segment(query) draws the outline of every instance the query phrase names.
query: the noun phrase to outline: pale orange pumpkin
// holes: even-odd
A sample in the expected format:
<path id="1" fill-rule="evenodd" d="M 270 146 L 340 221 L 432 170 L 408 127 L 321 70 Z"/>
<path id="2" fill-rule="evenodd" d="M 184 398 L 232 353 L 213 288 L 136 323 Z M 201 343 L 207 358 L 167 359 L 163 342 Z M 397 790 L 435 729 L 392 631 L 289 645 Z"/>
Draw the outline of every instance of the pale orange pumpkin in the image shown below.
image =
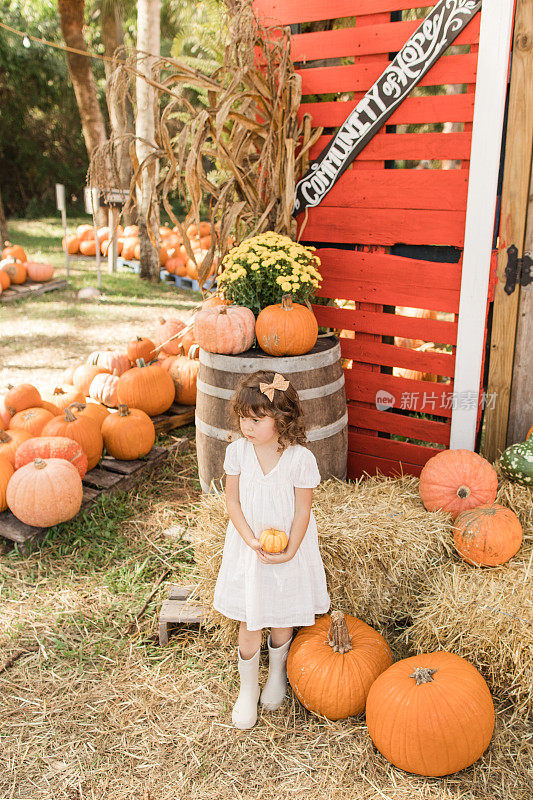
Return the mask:
<path id="1" fill-rule="evenodd" d="M 86 224 L 82 224 L 76 227 L 76 235 L 80 241 L 84 238 L 90 237 L 91 233 L 94 237 L 94 229 L 93 225 Z"/>
<path id="2" fill-rule="evenodd" d="M 139 233 L 139 229 L 137 225 L 129 225 L 131 226 L 127 226 L 124 228 L 123 235 L 124 239 L 128 238 L 129 237 L 138 237 Z"/>
<path id="3" fill-rule="evenodd" d="M 99 424 L 89 417 L 73 414 L 73 408 L 77 408 L 75 403 L 73 406 L 65 409 L 63 415 L 54 418 L 45 425 L 42 432 L 42 436 L 63 436 L 75 440 L 80 444 L 88 459 L 88 470 L 94 469 L 101 457 L 103 449 L 103 441 Z"/>
<path id="4" fill-rule="evenodd" d="M 253 312 L 246 307 L 232 306 L 218 306 L 204 307 L 194 317 L 194 339 L 205 351 L 224 354 L 236 354 L 245 351 L 250 348 L 253 342 L 255 329 L 255 318 Z"/>
<path id="5" fill-rule="evenodd" d="M 97 244 L 94 238 L 87 238 L 81 240 L 79 245 L 79 249 L 81 254 L 87 256 L 96 256 L 96 248 Z"/>
<path id="6" fill-rule="evenodd" d="M 6 428 L 8 427 L 12 414 L 6 409 L 5 404 L 5 398 L 1 397 L 0 400 L 0 421 L 3 427 Z"/>
<path id="7" fill-rule="evenodd" d="M 137 366 L 120 376 L 117 390 L 118 402 L 133 408 L 139 408 L 150 416 L 161 414 L 169 408 L 174 401 L 175 390 L 173 381 L 169 374 L 158 364 L 146 365 L 143 359 L 138 359 Z"/>
<path id="8" fill-rule="evenodd" d="M 182 331 L 185 327 L 185 323 L 181 320 L 177 318 L 169 319 L 160 318 L 159 323 L 154 334 L 154 341 L 157 346 L 164 344 L 162 350 L 170 355 L 179 355 L 181 351 L 180 342 L 175 339 L 167 341 Z"/>
<path id="9" fill-rule="evenodd" d="M 28 463 L 32 462 L 36 458 L 48 459 L 49 458 L 60 458 L 68 461 L 75 466 L 79 473 L 82 479 L 86 473 L 88 464 L 87 457 L 83 451 L 79 443 L 66 437 L 55 436 L 39 437 L 32 438 L 21 444 L 17 449 L 15 456 L 15 467 L 17 470 Z"/>
<path id="10" fill-rule="evenodd" d="M 256 323 L 255 332 L 259 346 L 270 355 L 277 356 L 291 356 L 305 354 L 313 348 L 317 340 L 318 332 L 318 323 L 312 311 L 305 306 L 293 303 L 290 295 L 284 295 L 281 303 L 268 306 L 259 313 Z"/>
<path id="11" fill-rule="evenodd" d="M 97 375 L 105 373 L 110 374 L 109 370 L 102 367 L 91 365 L 81 365 L 74 370 L 73 377 L 74 386 L 78 388 L 83 393 L 84 397 L 89 395 L 90 386 L 93 380 Z"/>
<path id="12" fill-rule="evenodd" d="M 115 408 L 118 404 L 117 391 L 119 376 L 116 373 L 112 374 L 102 374 L 96 375 L 91 383 L 89 391 L 89 396 L 93 399 L 109 407 Z"/>
<path id="13" fill-rule="evenodd" d="M 134 259 L 135 255 L 135 248 L 139 241 L 137 236 L 124 236 L 122 251 L 122 257 L 126 260 L 130 260 Z"/>
<path id="14" fill-rule="evenodd" d="M 0 512 L 5 511 L 7 508 L 6 493 L 8 484 L 15 470 L 11 462 L 6 457 L 0 457 Z"/>
<path id="15" fill-rule="evenodd" d="M 9 482 L 7 489 L 7 504 L 14 515 L 26 524 L 38 527 L 49 527 L 71 519 L 79 512 L 83 496 L 82 481 L 78 471 L 70 462 L 58 458 L 42 459 L 38 458 L 16 471 Z"/>
<path id="16" fill-rule="evenodd" d="M 50 281 L 52 278 L 54 273 L 54 269 L 52 265 L 48 263 L 41 263 L 29 261 L 24 263 L 27 273 L 27 277 L 32 281 L 41 283 Z"/>
<path id="17" fill-rule="evenodd" d="M 510 509 L 497 503 L 481 505 L 471 509 L 461 512 L 454 521 L 453 534 L 455 548 L 465 561 L 471 564 L 487 566 L 497 566 L 505 563 L 517 553 L 522 543 L 523 533 L 521 524 L 516 514 Z"/>
<path id="18" fill-rule="evenodd" d="M 197 380 L 199 368 L 199 362 L 194 358 L 197 347 L 196 344 L 189 352 L 187 356 L 183 355 L 177 356 L 169 367 L 168 372 L 174 384 L 175 390 L 175 402 L 184 405 L 195 405 L 197 393 Z"/>
<path id="19" fill-rule="evenodd" d="M 107 369 L 112 374 L 115 370 L 117 375 L 121 375 L 131 367 L 131 363 L 127 353 L 109 349 L 97 351 L 90 354 L 87 359 L 87 364 L 95 365 Z"/>
<path id="20" fill-rule="evenodd" d="M 147 363 L 156 357 L 155 351 L 155 343 L 151 340 L 145 337 L 138 337 L 128 343 L 126 350 L 128 356 L 132 364 L 136 364 L 138 359 L 142 359 Z"/>
<path id="21" fill-rule="evenodd" d="M 183 277 L 186 275 L 186 269 L 185 262 L 181 256 L 177 255 L 173 255 L 172 257 L 168 259 L 165 265 L 165 269 L 171 274 L 174 274 Z"/>
<path id="22" fill-rule="evenodd" d="M 25 430 L 33 436 L 40 436 L 43 429 L 48 422 L 54 419 L 55 415 L 50 411 L 41 407 L 26 409 L 15 414 L 10 421 L 9 430 L 18 429 Z"/>
<path id="23" fill-rule="evenodd" d="M 44 396 L 62 412 L 67 407 L 73 403 L 83 403 L 85 400 L 85 396 L 81 390 L 72 385 L 66 385 L 59 387 L 55 387 L 52 393 Z"/>
<path id="24" fill-rule="evenodd" d="M 290 647 L 287 663 L 287 677 L 298 699 L 310 711 L 333 720 L 343 719 L 363 712 L 370 688 L 377 677 L 392 664 L 392 658 L 390 648 L 382 636 L 361 620 L 334 610 L 330 615 L 320 616 L 312 626 L 304 627 L 299 630 Z"/>
<path id="25" fill-rule="evenodd" d="M 15 386 L 9 386 L 8 391 L 4 399 L 5 408 L 12 416 L 18 412 L 33 407 L 40 407 L 42 399 L 37 388 L 30 384 L 20 384 Z"/>
<path id="26" fill-rule="evenodd" d="M 286 532 L 271 528 L 262 531 L 259 538 L 262 550 L 269 553 L 281 553 L 287 547 L 288 541 Z"/>
<path id="27" fill-rule="evenodd" d="M 81 364 L 76 364 L 66 368 L 63 373 L 62 380 L 63 384 L 69 385 L 73 385 L 73 375 L 78 366 L 81 366 Z"/>
<path id="28" fill-rule="evenodd" d="M 15 461 L 15 455 L 18 447 L 24 442 L 32 437 L 30 433 L 21 429 L 11 429 L 13 430 L 6 431 L 0 430 L 0 457 L 7 459 L 14 467 Z"/>
<path id="29" fill-rule="evenodd" d="M 366 707 L 366 721 L 369 734 L 378 750 L 396 767 L 415 774 L 434 777 L 452 774 L 469 766 L 479 759 L 490 743 L 494 727 L 495 715 L 491 694 L 484 679 L 475 667 L 466 660 L 452 653 L 441 651 L 417 655 L 398 661 L 376 678 L 369 691 Z"/>
<path id="30" fill-rule="evenodd" d="M 473 507 L 494 502 L 498 486 L 498 479 L 496 471 L 488 461 L 476 453 L 466 449 L 444 450 L 427 461 L 420 474 L 419 493 L 425 508 L 430 511 L 441 510 L 448 512 L 455 518 L 459 513 Z"/>
<path id="31" fill-rule="evenodd" d="M 148 454 L 154 445 L 155 439 L 155 427 L 149 416 L 140 409 L 130 409 L 126 404 L 120 404 L 116 414 L 110 414 L 102 425 L 102 433 L 106 450 L 112 457 L 121 460 L 135 460 Z"/>

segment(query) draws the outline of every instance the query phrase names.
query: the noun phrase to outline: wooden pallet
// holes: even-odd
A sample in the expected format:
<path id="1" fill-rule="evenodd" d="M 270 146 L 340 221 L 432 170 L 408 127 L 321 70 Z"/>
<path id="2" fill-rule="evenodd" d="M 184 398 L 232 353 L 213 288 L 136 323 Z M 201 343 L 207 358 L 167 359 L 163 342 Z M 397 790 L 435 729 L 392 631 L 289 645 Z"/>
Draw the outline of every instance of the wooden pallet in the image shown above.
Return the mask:
<path id="1" fill-rule="evenodd" d="M 152 417 L 153 422 L 155 427 L 156 433 L 164 433 L 179 427 L 194 423 L 195 417 L 195 406 L 186 406 L 177 404 L 173 404 L 164 414 Z"/>
<path id="2" fill-rule="evenodd" d="M 31 296 L 38 295 L 51 291 L 69 288 L 70 284 L 65 279 L 58 279 L 49 282 L 41 283 L 28 280 L 23 284 L 18 285 L 12 284 L 9 288 L 4 290 L 0 296 L 0 304 L 8 303 L 20 300 L 26 299 Z"/>
<path id="3" fill-rule="evenodd" d="M 170 585 L 169 598 L 163 602 L 159 618 L 159 644 L 162 646 L 168 644 L 168 624 L 201 624 L 204 618 L 204 611 L 202 607 L 199 603 L 189 603 L 187 601 L 194 588 L 175 585 Z"/>
<path id="4" fill-rule="evenodd" d="M 158 447 L 154 446 L 145 459 L 132 461 L 120 461 L 108 456 L 104 457 L 97 466 L 88 472 L 83 479 L 83 496 L 81 510 L 85 510 L 97 500 L 103 494 L 110 495 L 128 490 L 145 479 L 154 469 L 165 461 L 171 452 L 184 452 L 188 447 L 189 441 L 186 437 L 179 440 L 169 448 Z M 5 511 L 0 514 L 0 536 L 18 543 L 23 544 L 36 537 L 44 535 L 48 528 L 35 527 L 26 524 L 17 519 L 10 511 Z"/>

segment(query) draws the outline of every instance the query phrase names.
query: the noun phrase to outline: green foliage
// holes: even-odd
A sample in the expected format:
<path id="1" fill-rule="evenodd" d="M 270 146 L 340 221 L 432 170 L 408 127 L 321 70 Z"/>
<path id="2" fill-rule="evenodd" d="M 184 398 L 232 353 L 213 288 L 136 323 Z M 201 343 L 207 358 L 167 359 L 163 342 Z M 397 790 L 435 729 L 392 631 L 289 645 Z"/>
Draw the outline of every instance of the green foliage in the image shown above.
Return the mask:
<path id="1" fill-rule="evenodd" d="M 66 184 L 67 196 L 80 195 L 85 179 L 87 160 L 75 96 L 69 79 L 65 55 L 61 51 L 33 42 L 26 48 L 21 37 L 0 29 L 0 169 L 3 200 L 7 216 L 20 215 L 34 216 L 46 210 L 50 213 L 55 207 L 55 182 Z M 41 38 L 61 42 L 56 3 L 49 0 L 32 1 L 24 0 L 0 0 L 0 19 L 10 26 Z"/>

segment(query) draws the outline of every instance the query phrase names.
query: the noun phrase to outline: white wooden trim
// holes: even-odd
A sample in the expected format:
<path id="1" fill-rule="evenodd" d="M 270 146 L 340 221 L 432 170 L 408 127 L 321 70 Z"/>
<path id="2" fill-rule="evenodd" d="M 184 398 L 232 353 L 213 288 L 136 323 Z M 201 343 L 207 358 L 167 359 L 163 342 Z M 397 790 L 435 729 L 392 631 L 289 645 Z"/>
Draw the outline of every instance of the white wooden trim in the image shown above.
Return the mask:
<path id="1" fill-rule="evenodd" d="M 477 402 L 466 402 L 467 398 L 477 398 L 480 384 L 484 333 L 498 176 L 514 6 L 514 0 L 483 0 L 472 138 L 459 313 L 454 388 L 454 407 L 452 411 L 450 449 L 466 448 L 474 451 L 478 408 Z"/>

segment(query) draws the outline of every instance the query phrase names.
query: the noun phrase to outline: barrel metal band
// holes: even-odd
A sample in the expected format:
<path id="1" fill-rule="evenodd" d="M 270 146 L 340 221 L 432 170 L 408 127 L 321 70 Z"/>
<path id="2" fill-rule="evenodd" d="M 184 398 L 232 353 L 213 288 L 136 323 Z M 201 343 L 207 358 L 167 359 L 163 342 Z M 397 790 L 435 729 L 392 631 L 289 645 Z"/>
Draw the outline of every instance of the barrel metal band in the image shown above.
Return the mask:
<path id="1" fill-rule="evenodd" d="M 338 420 L 326 426 L 312 429 L 307 432 L 307 441 L 316 441 L 327 438 L 336 434 L 342 430 L 348 424 L 348 413 L 346 413 Z M 195 419 L 196 428 L 203 434 L 222 441 L 229 442 L 238 436 L 236 432 L 231 430 L 223 429 L 213 426 L 203 421 L 196 414 Z"/>
<path id="2" fill-rule="evenodd" d="M 326 426 L 318 428 L 310 429 L 307 433 L 307 441 L 316 441 L 324 439 L 334 435 L 338 433 L 346 427 L 348 423 L 348 412 L 346 411 L 344 415 L 338 420 Z"/>
<path id="3" fill-rule="evenodd" d="M 343 373 L 340 378 L 335 381 L 325 385 L 296 391 L 300 400 L 308 400 L 323 397 L 332 394 L 344 386 L 345 382 Z M 197 383 L 197 389 L 207 395 L 226 400 L 229 400 L 233 395 L 235 390 L 211 385 L 198 378 Z"/>
<path id="4" fill-rule="evenodd" d="M 290 373 L 303 372 L 337 363 L 341 356 L 340 344 L 337 342 L 332 348 L 321 353 L 310 354 L 295 357 L 257 358 L 239 358 L 240 373 L 247 374 L 260 370 L 269 370 L 284 373 Z M 213 369 L 230 372 L 235 372 L 235 356 L 229 356 L 211 353 L 200 348 L 199 355 L 200 363 Z"/>

